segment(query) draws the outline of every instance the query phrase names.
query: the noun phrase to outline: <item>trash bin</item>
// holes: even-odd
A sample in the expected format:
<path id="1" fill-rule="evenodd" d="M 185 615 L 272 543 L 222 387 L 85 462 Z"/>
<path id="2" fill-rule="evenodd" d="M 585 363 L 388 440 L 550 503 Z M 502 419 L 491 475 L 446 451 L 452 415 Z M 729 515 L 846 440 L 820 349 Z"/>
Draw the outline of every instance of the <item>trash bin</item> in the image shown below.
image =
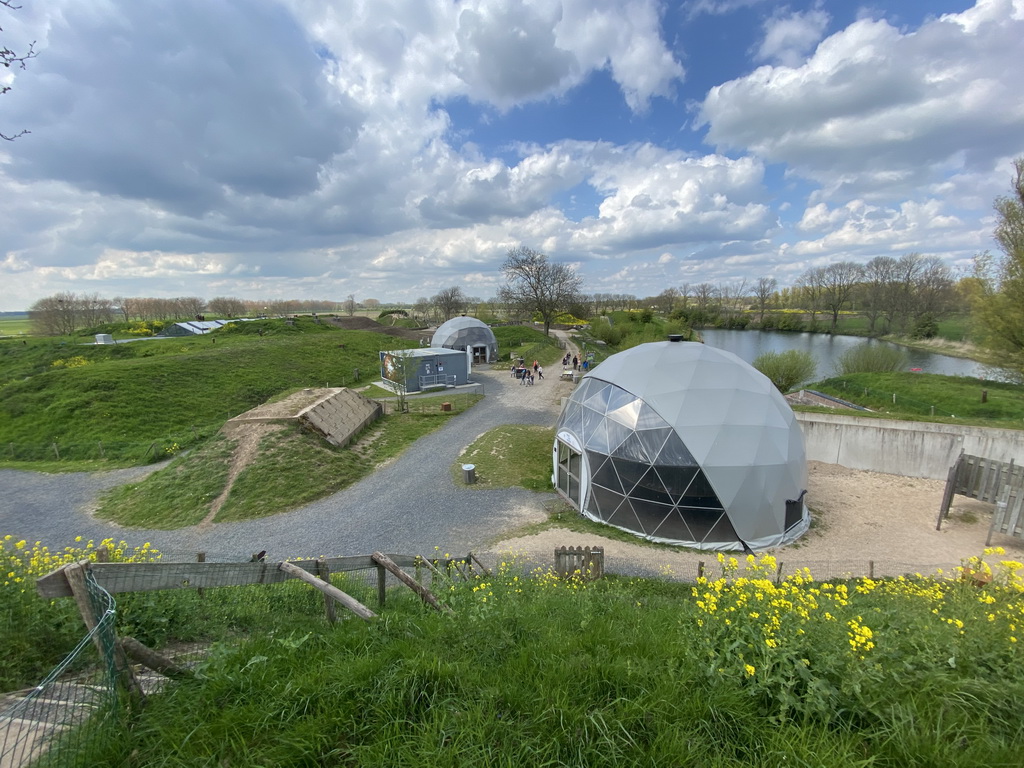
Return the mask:
<path id="1" fill-rule="evenodd" d="M 476 481 L 475 464 L 463 464 L 462 467 L 464 484 L 474 484 Z"/>

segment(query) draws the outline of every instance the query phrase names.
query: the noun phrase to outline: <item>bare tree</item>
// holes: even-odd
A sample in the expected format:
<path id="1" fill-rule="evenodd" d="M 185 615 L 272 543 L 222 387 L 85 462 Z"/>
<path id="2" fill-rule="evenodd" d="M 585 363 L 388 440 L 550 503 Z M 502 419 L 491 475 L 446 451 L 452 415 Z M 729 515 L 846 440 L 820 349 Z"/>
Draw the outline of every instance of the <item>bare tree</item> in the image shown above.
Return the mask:
<path id="1" fill-rule="evenodd" d="M 354 294 L 349 294 L 343 304 L 344 310 L 350 317 L 354 315 L 357 307 L 357 304 L 355 300 Z"/>
<path id="2" fill-rule="evenodd" d="M 799 290 L 801 307 L 809 312 L 811 325 L 815 325 L 816 312 L 820 311 L 824 277 L 824 268 L 819 267 L 809 269 L 798 278 L 797 283 Z"/>
<path id="3" fill-rule="evenodd" d="M 865 315 L 869 323 L 868 327 L 869 333 L 874 333 L 879 319 L 885 313 L 888 302 L 891 298 L 895 287 L 897 272 L 897 260 L 890 256 L 880 256 L 870 260 L 864 267 L 864 279 L 860 285 L 861 303 Z"/>
<path id="4" fill-rule="evenodd" d="M 823 304 L 831 312 L 831 319 L 830 332 L 835 333 L 839 314 L 849 301 L 854 289 L 860 281 L 863 275 L 863 265 L 850 261 L 832 263 L 823 269 L 821 286 Z"/>
<path id="5" fill-rule="evenodd" d="M 583 280 L 570 265 L 550 262 L 547 256 L 524 246 L 520 246 L 509 250 L 501 269 L 507 282 L 500 290 L 500 295 L 509 305 L 540 315 L 543 321 L 545 334 L 549 334 L 552 322 L 569 306 L 578 301 Z"/>
<path id="6" fill-rule="evenodd" d="M 772 300 L 777 289 L 777 280 L 773 277 L 760 277 L 754 286 L 753 291 L 753 296 L 758 313 L 758 323 L 763 325 L 765 313 L 769 304 Z"/>
<path id="7" fill-rule="evenodd" d="M 26 62 L 37 55 L 34 49 L 35 42 L 33 41 L 26 51 L 20 53 L 13 50 L 4 45 L 0 45 L 0 64 L 6 69 L 14 68 L 22 70 L 26 69 Z M 18 132 L 10 135 L 0 132 L 0 139 L 11 141 L 30 132 L 26 128 Z M 13 0 L 0 0 L 0 5 L 10 10 L 17 10 L 22 6 L 14 5 Z M 11 86 L 4 84 L 0 84 L 0 96 L 11 90 Z"/>
<path id="8" fill-rule="evenodd" d="M 441 316 L 446 321 L 458 314 L 464 312 L 467 302 L 467 298 L 463 293 L 460 287 L 455 286 L 440 290 L 436 295 L 432 297 L 431 302 Z"/>
<path id="9" fill-rule="evenodd" d="M 246 310 L 245 303 L 240 299 L 232 297 L 215 297 L 208 302 L 208 312 L 228 318 L 234 318 L 245 314 Z"/>

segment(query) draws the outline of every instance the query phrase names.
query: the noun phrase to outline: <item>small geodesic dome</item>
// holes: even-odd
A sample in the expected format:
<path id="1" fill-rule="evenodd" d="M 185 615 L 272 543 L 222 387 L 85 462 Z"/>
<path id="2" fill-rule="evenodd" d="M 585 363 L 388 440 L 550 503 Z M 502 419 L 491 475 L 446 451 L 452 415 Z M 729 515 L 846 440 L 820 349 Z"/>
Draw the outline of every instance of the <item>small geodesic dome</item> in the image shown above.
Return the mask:
<path id="1" fill-rule="evenodd" d="M 643 344 L 612 356 L 583 378 L 564 407 L 557 425 L 553 459 L 555 484 L 560 493 L 588 517 L 652 540 L 708 550 L 762 549 L 792 542 L 808 530 L 810 519 L 803 501 L 807 475 L 803 437 L 792 410 L 768 378 L 733 354 L 697 343 L 669 341 Z"/>
<path id="2" fill-rule="evenodd" d="M 472 354 L 474 363 L 497 361 L 498 347 L 496 338 L 492 330 L 484 323 L 476 318 L 459 316 L 445 322 L 435 331 L 430 346 L 468 351 Z"/>

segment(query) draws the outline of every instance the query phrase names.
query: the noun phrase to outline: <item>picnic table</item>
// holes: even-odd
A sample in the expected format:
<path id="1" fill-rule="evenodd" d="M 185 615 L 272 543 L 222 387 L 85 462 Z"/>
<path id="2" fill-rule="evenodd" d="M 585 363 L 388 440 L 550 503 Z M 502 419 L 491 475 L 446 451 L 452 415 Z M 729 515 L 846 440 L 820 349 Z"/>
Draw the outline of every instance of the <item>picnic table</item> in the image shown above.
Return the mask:
<path id="1" fill-rule="evenodd" d="M 570 368 L 564 368 L 560 376 L 561 380 L 570 380 L 570 381 L 574 379 L 574 370 Z"/>

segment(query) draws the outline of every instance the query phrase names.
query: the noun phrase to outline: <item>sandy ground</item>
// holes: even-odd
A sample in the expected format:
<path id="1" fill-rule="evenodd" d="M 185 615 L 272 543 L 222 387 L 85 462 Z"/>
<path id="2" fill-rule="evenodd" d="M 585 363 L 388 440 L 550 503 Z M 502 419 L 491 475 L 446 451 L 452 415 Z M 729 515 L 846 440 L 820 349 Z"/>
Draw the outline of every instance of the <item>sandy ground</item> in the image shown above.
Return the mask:
<path id="1" fill-rule="evenodd" d="M 983 552 L 991 518 L 992 505 L 956 496 L 949 515 L 938 532 L 936 526 L 944 482 L 847 469 L 838 465 L 810 461 L 807 503 L 812 512 L 812 528 L 801 540 L 790 546 L 771 551 L 787 574 L 798 567 L 808 567 L 816 578 L 834 578 L 846 575 L 894 575 L 947 570 L 960 564 L 963 559 Z M 608 571 L 631 574 L 659 574 L 689 580 L 696 576 L 699 562 L 705 562 L 710 576 L 719 574 L 715 553 L 671 550 L 642 543 L 633 544 L 555 528 L 536 535 L 503 540 L 492 549 L 495 554 L 512 551 L 535 562 L 551 562 L 556 546 L 604 546 Z M 991 545 L 1004 547 L 1007 559 L 1024 560 L 1024 541 L 996 534 Z"/>

